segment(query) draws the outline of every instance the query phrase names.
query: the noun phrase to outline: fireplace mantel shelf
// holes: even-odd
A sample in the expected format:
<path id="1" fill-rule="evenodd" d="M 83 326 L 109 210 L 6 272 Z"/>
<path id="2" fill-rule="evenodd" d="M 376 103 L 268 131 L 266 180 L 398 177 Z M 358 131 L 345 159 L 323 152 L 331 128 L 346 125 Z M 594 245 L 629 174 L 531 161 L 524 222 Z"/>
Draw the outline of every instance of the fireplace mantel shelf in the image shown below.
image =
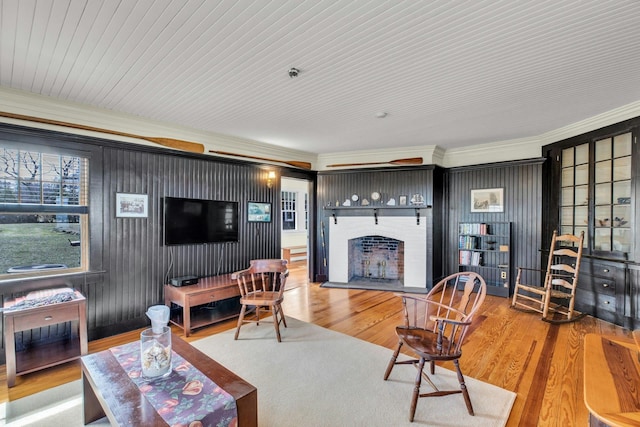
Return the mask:
<path id="1" fill-rule="evenodd" d="M 378 224 L 378 217 L 379 211 L 385 210 L 392 211 L 403 211 L 414 210 L 416 218 L 417 225 L 420 225 L 420 209 L 429 209 L 433 207 L 430 205 L 421 205 L 399 206 L 379 205 L 381 206 L 329 206 L 322 208 L 326 211 L 330 210 L 335 224 L 337 224 L 337 216 L 341 214 L 341 211 L 359 211 L 368 211 L 372 213 L 376 224 Z"/>

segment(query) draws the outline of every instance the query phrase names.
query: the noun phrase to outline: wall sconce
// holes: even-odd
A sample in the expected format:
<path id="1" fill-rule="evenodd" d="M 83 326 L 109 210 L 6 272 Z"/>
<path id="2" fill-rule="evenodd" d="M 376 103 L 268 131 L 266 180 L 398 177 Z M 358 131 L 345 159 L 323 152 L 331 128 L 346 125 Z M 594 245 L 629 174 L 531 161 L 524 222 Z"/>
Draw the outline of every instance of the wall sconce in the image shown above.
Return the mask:
<path id="1" fill-rule="evenodd" d="M 267 182 L 267 186 L 268 188 L 272 188 L 276 177 L 275 171 L 269 171 L 268 173 Z"/>

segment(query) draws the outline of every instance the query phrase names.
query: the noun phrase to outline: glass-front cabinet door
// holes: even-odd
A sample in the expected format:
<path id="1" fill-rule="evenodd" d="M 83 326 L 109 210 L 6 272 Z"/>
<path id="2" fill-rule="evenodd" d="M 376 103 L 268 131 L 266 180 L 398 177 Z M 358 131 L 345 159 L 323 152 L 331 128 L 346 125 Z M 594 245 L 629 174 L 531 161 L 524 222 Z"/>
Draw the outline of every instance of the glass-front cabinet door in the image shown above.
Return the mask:
<path id="1" fill-rule="evenodd" d="M 589 143 L 569 148 L 562 150 L 561 199 L 561 225 L 560 230 L 561 234 L 570 234 L 579 235 L 582 230 L 587 237 L 588 224 L 589 172 Z M 584 247 L 588 246 L 587 240 L 585 240 Z"/>
<path id="2" fill-rule="evenodd" d="M 631 217 L 632 163 L 632 131 L 621 134 L 562 149 L 561 170 L 560 226 L 562 233 L 578 234 L 582 231 L 586 232 L 585 247 L 592 245 L 592 251 L 615 252 L 628 254 L 633 246 L 632 224 Z"/>

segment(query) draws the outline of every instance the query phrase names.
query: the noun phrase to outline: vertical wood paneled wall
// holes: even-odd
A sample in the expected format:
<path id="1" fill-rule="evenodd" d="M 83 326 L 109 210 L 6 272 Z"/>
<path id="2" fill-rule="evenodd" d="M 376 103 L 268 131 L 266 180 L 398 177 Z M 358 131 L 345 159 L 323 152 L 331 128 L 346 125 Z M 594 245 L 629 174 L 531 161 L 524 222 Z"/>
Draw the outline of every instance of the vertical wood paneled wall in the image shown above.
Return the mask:
<path id="1" fill-rule="evenodd" d="M 437 278 L 441 276 L 442 270 L 442 264 L 439 251 L 433 252 L 434 247 L 438 248 L 441 242 L 442 206 L 441 169 L 431 166 L 414 168 L 381 168 L 361 170 L 347 170 L 332 172 L 322 172 L 318 173 L 317 198 L 317 207 L 318 225 L 316 253 L 316 280 L 326 280 L 328 273 L 328 265 L 324 267 L 324 251 L 322 247 L 322 230 L 324 225 L 324 241 L 328 259 L 328 251 L 330 239 L 328 221 L 332 221 L 331 210 L 327 209 L 328 205 L 335 206 L 336 202 L 340 205 L 354 194 L 359 196 L 359 203 L 366 198 L 372 203 L 371 193 L 375 191 L 379 192 L 384 203 L 393 197 L 398 204 L 399 195 L 405 195 L 409 197 L 414 194 L 422 194 L 427 205 L 432 205 L 433 209 L 428 209 L 421 220 L 427 221 L 427 275 L 431 278 Z M 406 211 L 405 215 L 414 215 L 414 211 Z"/>
<path id="2" fill-rule="evenodd" d="M 186 275 L 206 276 L 228 273 L 247 267 L 252 258 L 280 258 L 279 179 L 270 189 L 266 185 L 267 169 L 255 164 L 217 160 L 212 157 L 116 143 L 88 138 L 22 128 L 13 133 L 16 127 L 8 127 L 8 137 L 20 141 L 23 137 L 36 144 L 54 140 L 80 147 L 86 144 L 93 153 L 91 158 L 90 253 L 91 273 L 48 279 L 30 279 L 0 283 L 0 295 L 4 300 L 22 295 L 32 290 L 63 286 L 75 287 L 87 297 L 89 339 L 96 339 L 147 325 L 146 310 L 149 306 L 163 303 L 163 285 L 170 277 Z M 164 246 L 162 242 L 162 199 L 166 196 L 234 201 L 239 203 L 239 242 L 176 246 Z M 115 212 L 116 193 L 133 193 L 148 194 L 148 218 L 117 218 Z M 273 208 L 273 220 L 269 223 L 247 223 L 247 201 L 270 202 Z M 0 363 L 4 363 L 4 352 L 0 350 Z"/>
<path id="3" fill-rule="evenodd" d="M 452 273 L 457 271 L 458 253 L 458 222 L 511 222 L 511 268 L 510 275 L 512 288 L 515 281 L 514 273 L 518 267 L 540 268 L 541 256 L 541 235 L 542 223 L 541 219 L 542 171 L 543 158 L 534 160 L 448 169 L 445 177 L 446 221 L 448 225 L 445 241 L 446 265 L 447 271 Z M 504 213 L 471 213 L 470 190 L 483 188 L 504 188 Z"/>
<path id="4" fill-rule="evenodd" d="M 104 199 L 102 213 L 104 282 L 96 309 L 95 325 L 89 325 L 95 332 L 104 329 L 108 335 L 111 325 L 141 319 L 146 323 L 145 312 L 148 306 L 161 303 L 163 299 L 162 287 L 171 277 L 189 275 L 202 277 L 228 273 L 247 267 L 250 259 L 279 257 L 280 239 L 279 215 L 274 215 L 272 223 L 247 223 L 247 201 L 270 202 L 277 213 L 279 185 L 266 188 L 266 170 L 251 165 L 222 163 L 211 160 L 172 155 L 132 151 L 120 148 L 105 148 L 103 166 Z M 162 199 L 167 196 L 230 201 L 238 202 L 239 216 L 239 241 L 198 245 L 164 246 L 162 240 Z M 148 218 L 116 218 L 115 213 L 116 193 L 134 193 L 147 194 L 149 202 Z"/>

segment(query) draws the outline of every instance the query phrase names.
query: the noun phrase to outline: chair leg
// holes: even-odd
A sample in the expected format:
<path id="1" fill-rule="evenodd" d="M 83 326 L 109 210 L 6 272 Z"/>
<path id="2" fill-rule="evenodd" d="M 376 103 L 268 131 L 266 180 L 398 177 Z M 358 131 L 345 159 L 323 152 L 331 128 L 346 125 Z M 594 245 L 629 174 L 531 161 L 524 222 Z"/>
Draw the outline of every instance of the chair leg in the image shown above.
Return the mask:
<path id="1" fill-rule="evenodd" d="M 549 291 L 548 290 L 545 294 L 543 302 L 543 314 L 542 318 L 545 319 L 546 319 L 548 315 L 550 302 L 551 298 L 551 295 Z"/>
<path id="2" fill-rule="evenodd" d="M 281 337 L 279 327 L 279 323 L 277 317 L 277 310 L 276 306 L 272 306 L 273 321 L 277 338 L 278 342 L 281 342 Z"/>
<path id="3" fill-rule="evenodd" d="M 284 312 L 281 305 L 279 304 L 275 306 L 277 313 L 285 328 L 288 327 L 286 323 Z M 278 321 L 277 317 L 276 316 L 275 320 Z"/>
<path id="4" fill-rule="evenodd" d="M 474 412 L 471 402 L 469 394 L 462 374 L 459 365 L 459 360 L 454 360 L 454 364 L 456 368 L 458 380 L 460 384 L 461 389 L 469 414 L 473 416 Z"/>
<path id="5" fill-rule="evenodd" d="M 237 327 L 234 338 L 234 340 L 237 340 L 239 335 L 240 330 L 243 323 L 243 321 L 246 309 L 246 305 L 242 305 L 240 314 L 239 315 Z"/>
<path id="6" fill-rule="evenodd" d="M 409 419 L 411 423 L 414 421 L 415 412 L 417 407 L 417 402 L 419 397 L 422 378 L 422 372 L 424 368 L 425 360 L 423 357 L 421 357 L 417 368 L 418 370 L 415 382 L 410 411 L 410 415 Z"/>
<path id="7" fill-rule="evenodd" d="M 392 370 L 395 365 L 397 358 L 403 345 L 403 343 L 400 339 L 397 347 L 390 360 L 385 372 L 384 377 L 385 382 L 388 378 Z"/>

